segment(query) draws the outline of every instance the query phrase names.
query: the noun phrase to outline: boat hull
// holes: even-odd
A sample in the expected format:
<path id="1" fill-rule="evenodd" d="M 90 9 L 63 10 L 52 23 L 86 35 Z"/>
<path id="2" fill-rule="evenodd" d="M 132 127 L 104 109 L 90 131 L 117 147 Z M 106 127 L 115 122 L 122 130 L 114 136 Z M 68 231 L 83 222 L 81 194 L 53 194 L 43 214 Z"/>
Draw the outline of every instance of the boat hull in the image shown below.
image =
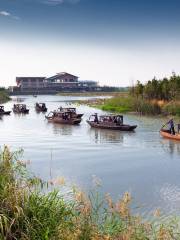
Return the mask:
<path id="1" fill-rule="evenodd" d="M 109 124 L 105 123 L 98 123 L 91 121 L 87 120 L 87 123 L 92 127 L 102 129 L 118 130 L 121 131 L 132 131 L 138 126 L 136 125 L 127 125 L 123 124 L 121 125 L 111 124 L 111 127 Z"/>
<path id="2" fill-rule="evenodd" d="M 13 109 L 14 114 L 15 113 L 22 114 L 28 114 L 29 113 L 29 109 L 28 109 L 21 111 L 20 111 Z"/>
<path id="3" fill-rule="evenodd" d="M 160 130 L 160 132 L 161 136 L 165 138 L 174 140 L 179 141 L 180 141 L 180 134 L 176 134 L 178 133 L 174 134 L 176 135 L 170 134 L 168 130 Z"/>
<path id="4" fill-rule="evenodd" d="M 35 107 L 36 111 L 39 112 L 47 112 L 47 108 L 45 108 Z"/>
<path id="5" fill-rule="evenodd" d="M 53 117 L 47 117 L 46 115 L 46 118 L 48 121 L 49 122 L 60 124 L 63 124 L 76 125 L 80 124 L 81 120 L 82 119 L 67 119 L 67 120 L 56 117 L 51 118 Z"/>
<path id="6" fill-rule="evenodd" d="M 0 115 L 10 115 L 11 111 L 4 111 L 6 112 L 1 112 Z"/>

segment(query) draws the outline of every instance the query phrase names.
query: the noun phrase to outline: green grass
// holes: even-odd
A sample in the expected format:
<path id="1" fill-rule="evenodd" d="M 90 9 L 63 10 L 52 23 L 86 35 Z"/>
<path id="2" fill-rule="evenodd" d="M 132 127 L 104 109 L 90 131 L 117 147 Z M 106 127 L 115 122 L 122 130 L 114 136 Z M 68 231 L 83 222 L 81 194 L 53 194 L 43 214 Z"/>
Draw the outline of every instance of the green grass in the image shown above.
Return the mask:
<path id="1" fill-rule="evenodd" d="M 144 99 L 141 97 L 137 98 L 137 97 L 128 96 L 127 94 L 125 95 L 119 95 L 115 96 L 110 99 L 89 100 L 87 101 L 87 105 L 99 108 L 103 110 L 113 112 L 120 113 L 135 112 L 142 115 L 167 115 L 180 116 L 180 103 L 178 100 L 165 103 L 162 106 L 158 104 L 158 101 L 151 101 Z M 85 104 L 85 101 L 81 102 Z"/>
<path id="2" fill-rule="evenodd" d="M 0 90 L 0 104 L 4 103 L 10 100 L 10 98 L 8 94 L 5 90 Z"/>
<path id="3" fill-rule="evenodd" d="M 176 115 L 180 117 L 180 101 L 172 101 L 168 103 L 164 106 L 163 106 L 162 110 L 164 114 Z"/>
<path id="4" fill-rule="evenodd" d="M 10 152 L 6 146 L 0 156 L 0 240 L 92 240 L 169 240 L 180 239 L 180 235 L 179 220 L 175 218 L 170 218 L 165 222 L 158 218 L 159 211 L 156 211 L 156 216 L 151 222 L 147 222 L 138 216 L 131 215 L 131 197 L 129 193 L 125 193 L 117 202 L 113 201 L 110 195 L 100 195 L 98 189 L 99 183 L 98 179 L 93 179 L 97 187 L 87 195 L 76 188 L 72 188 L 71 196 L 68 201 L 64 196 L 61 190 L 61 184 L 57 190 L 50 191 L 48 186 L 56 183 L 63 184 L 62 179 L 51 180 L 50 182 L 45 182 L 29 173 L 27 170 L 25 162 L 18 160 L 22 159 L 21 152 L 15 153 Z"/>
<path id="5" fill-rule="evenodd" d="M 85 97 L 100 96 L 115 96 L 120 95 L 120 94 L 124 96 L 125 95 L 127 95 L 127 92 L 61 92 L 56 95 L 65 96 L 80 96 Z"/>

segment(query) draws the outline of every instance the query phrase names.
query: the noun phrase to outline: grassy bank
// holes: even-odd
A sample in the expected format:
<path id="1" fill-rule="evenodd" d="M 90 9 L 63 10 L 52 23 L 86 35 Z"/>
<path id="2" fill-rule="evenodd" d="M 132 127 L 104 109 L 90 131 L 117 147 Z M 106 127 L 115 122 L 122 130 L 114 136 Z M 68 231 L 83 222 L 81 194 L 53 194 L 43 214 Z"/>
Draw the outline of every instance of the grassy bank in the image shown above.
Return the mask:
<path id="1" fill-rule="evenodd" d="M 95 96 L 93 97 L 100 96 L 118 96 L 119 94 L 126 95 L 127 95 L 127 92 L 121 92 L 123 93 L 117 92 L 68 92 L 70 93 L 66 92 L 68 93 L 62 92 L 64 93 L 59 93 L 56 95 L 63 96 L 77 96 L 88 97 Z"/>
<path id="2" fill-rule="evenodd" d="M 109 99 L 93 99 L 81 101 L 77 102 L 80 104 L 86 104 L 86 105 L 99 108 L 105 111 L 108 111 L 118 113 L 127 113 L 131 112 L 142 115 L 161 115 L 166 116 L 170 115 L 175 116 L 180 116 L 180 101 L 178 100 L 166 101 L 150 100 L 146 100 L 140 97 L 134 97 L 127 94 L 117 94 L 117 95 Z"/>
<path id="3" fill-rule="evenodd" d="M 135 112 L 142 115 L 174 115 L 180 116 L 180 101 L 167 101 L 147 100 L 130 96 L 122 98 L 123 97 L 113 97 L 115 98 L 105 100 L 105 102 L 101 105 L 101 109 L 108 111 L 118 112 L 122 113 L 127 112 Z"/>
<path id="4" fill-rule="evenodd" d="M 60 190 L 46 191 L 49 185 L 57 185 L 61 186 L 65 181 L 61 178 L 55 179 L 48 182 L 44 182 L 40 179 L 29 174 L 26 168 L 27 163 L 19 160 L 19 153 L 12 153 L 6 146 L 0 156 L 0 239 L 36 240 L 46 240 L 50 239 L 54 240 L 58 239 L 63 240 L 143 240 L 147 239 L 152 240 L 163 240 L 180 239 L 180 231 L 178 223 L 175 219 L 169 219 L 166 223 L 159 219 L 159 210 L 155 211 L 154 222 L 148 222 L 144 221 L 138 216 L 133 216 L 130 209 L 131 197 L 129 193 L 125 193 L 120 200 L 115 203 L 109 195 L 101 196 L 95 191 L 87 196 L 82 192 L 73 188 L 71 197 L 65 200 L 64 196 Z M 100 181 L 93 179 L 97 187 Z"/>
<path id="5" fill-rule="evenodd" d="M 6 90 L 2 89 L 0 89 L 0 104 L 4 103 L 10 100 L 10 98 Z"/>

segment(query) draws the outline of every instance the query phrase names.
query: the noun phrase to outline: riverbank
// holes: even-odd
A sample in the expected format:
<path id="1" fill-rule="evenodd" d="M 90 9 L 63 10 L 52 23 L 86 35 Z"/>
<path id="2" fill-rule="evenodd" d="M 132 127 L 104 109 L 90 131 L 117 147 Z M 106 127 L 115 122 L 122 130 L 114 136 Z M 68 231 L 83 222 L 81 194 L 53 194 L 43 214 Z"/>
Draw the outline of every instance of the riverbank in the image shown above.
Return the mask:
<path id="1" fill-rule="evenodd" d="M 88 195 L 73 187 L 69 197 L 65 196 L 61 190 L 54 190 L 50 191 L 50 186 L 54 188 L 62 189 L 66 181 L 62 178 L 50 179 L 47 183 L 29 173 L 26 166 L 30 163 L 22 160 L 21 152 L 10 152 L 6 146 L 0 156 L 0 239 L 17 239 L 42 240 L 46 239 L 78 240 L 138 240 L 150 239 L 153 240 L 178 239 L 180 233 L 179 222 L 178 218 L 170 218 L 164 222 L 160 217 L 160 212 L 157 208 L 152 217 L 152 221 L 147 222 L 138 215 L 131 214 L 131 197 L 128 192 L 119 200 L 115 203 L 109 195 L 101 196 L 97 189 L 101 183 L 97 178 L 93 178 L 96 189 Z"/>
<path id="2" fill-rule="evenodd" d="M 5 90 L 0 90 L 0 104 L 4 103 L 10 100 L 11 100 L 11 99 L 8 94 Z"/>
<path id="3" fill-rule="evenodd" d="M 111 97 L 116 96 L 123 95 L 127 95 L 127 92 L 71 92 L 67 93 L 63 92 L 64 93 L 59 93 L 56 95 L 61 96 L 76 96 L 89 97 L 93 96 L 95 97 L 106 96 L 104 97 L 113 96 Z"/>
<path id="4" fill-rule="evenodd" d="M 180 102 L 179 100 L 169 101 L 164 101 L 152 100 L 150 101 L 140 98 L 133 97 L 127 94 L 122 93 L 124 94 L 118 94 L 109 99 L 92 99 L 83 101 L 78 101 L 79 104 L 84 104 L 89 106 L 96 107 L 105 111 L 108 111 L 118 113 L 133 113 L 141 115 L 147 115 L 156 116 L 154 115 L 168 116 L 170 115 L 180 117 Z"/>

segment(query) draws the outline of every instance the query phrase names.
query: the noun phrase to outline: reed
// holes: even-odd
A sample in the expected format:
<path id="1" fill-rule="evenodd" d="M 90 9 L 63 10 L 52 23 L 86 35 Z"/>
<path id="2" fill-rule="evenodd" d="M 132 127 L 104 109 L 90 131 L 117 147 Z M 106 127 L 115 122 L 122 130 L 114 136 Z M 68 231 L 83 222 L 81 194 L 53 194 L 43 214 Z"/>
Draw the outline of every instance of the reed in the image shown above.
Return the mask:
<path id="1" fill-rule="evenodd" d="M 6 90 L 0 89 L 0 104 L 4 103 L 10 100 L 10 98 Z"/>
<path id="2" fill-rule="evenodd" d="M 160 214 L 158 210 L 155 213 L 155 221 L 151 222 L 147 222 L 138 216 L 134 216 L 131 212 L 131 195 L 127 192 L 115 203 L 109 194 L 103 196 L 99 194 L 98 187 L 101 183 L 95 178 L 96 188 L 87 195 L 77 188 L 73 188 L 71 200 L 66 200 L 61 191 L 61 185 L 65 183 L 63 178 L 54 179 L 49 182 L 45 182 L 29 173 L 26 168 L 27 162 L 21 161 L 21 152 L 11 153 L 8 147 L 4 147 L 4 149 L 1 153 L 0 158 L 0 239 L 17 240 L 54 240 L 58 239 L 65 240 L 143 240 L 147 239 L 152 240 L 171 240 L 180 238 L 180 234 L 179 221 L 174 218 L 164 222 L 158 218 Z M 48 184 L 55 185 L 60 184 L 59 190 L 49 191 Z"/>

